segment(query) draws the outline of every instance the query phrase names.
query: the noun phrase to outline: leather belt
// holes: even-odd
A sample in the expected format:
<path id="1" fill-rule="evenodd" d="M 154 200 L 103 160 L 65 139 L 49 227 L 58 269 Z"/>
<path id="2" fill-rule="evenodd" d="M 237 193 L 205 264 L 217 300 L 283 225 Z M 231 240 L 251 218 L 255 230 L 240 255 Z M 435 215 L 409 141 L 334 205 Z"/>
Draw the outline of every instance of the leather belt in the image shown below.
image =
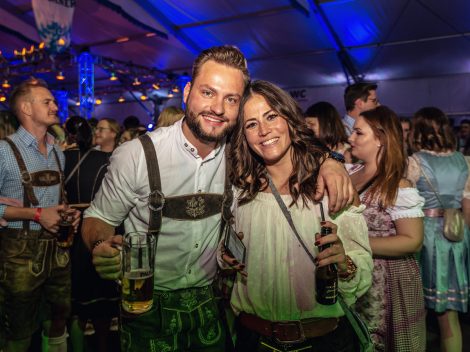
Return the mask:
<path id="1" fill-rule="evenodd" d="M 441 208 L 432 208 L 428 209 L 423 209 L 423 211 L 426 217 L 443 217 L 444 215 L 445 210 Z"/>
<path id="2" fill-rule="evenodd" d="M 313 318 L 296 321 L 274 322 L 266 320 L 251 314 L 241 312 L 239 316 L 239 322 L 245 327 L 262 335 L 273 339 L 276 343 L 285 344 L 300 343 L 308 339 L 323 336 L 333 331 L 337 328 L 339 322 L 339 318 Z"/>

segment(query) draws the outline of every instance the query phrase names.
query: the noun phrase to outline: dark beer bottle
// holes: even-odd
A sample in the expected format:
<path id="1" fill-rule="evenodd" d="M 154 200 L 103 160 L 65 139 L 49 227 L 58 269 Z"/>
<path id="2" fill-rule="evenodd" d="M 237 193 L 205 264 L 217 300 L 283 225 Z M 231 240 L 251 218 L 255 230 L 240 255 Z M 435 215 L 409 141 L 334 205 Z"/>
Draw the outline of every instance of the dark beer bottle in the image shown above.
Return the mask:
<path id="1" fill-rule="evenodd" d="M 338 286 L 338 277 L 337 270 L 335 264 L 331 264 L 321 267 L 317 267 L 315 276 L 316 284 L 316 301 L 323 305 L 331 305 L 337 302 Z M 323 226 L 322 225 L 320 235 L 322 237 L 332 233 L 331 227 Z M 320 252 L 329 247 L 331 245 L 327 244 L 328 245 L 319 246 L 319 250 Z"/>

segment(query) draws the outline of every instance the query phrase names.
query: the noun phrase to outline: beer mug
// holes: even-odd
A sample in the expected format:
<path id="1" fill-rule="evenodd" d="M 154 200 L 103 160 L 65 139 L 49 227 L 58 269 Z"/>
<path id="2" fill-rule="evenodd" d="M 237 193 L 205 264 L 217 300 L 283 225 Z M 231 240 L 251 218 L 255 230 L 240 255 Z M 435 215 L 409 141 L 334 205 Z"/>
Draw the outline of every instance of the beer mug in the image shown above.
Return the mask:
<path id="1" fill-rule="evenodd" d="M 140 314 L 148 311 L 152 308 L 153 302 L 154 265 L 156 246 L 156 238 L 143 231 L 129 232 L 123 236 L 122 251 L 122 308 L 129 313 Z"/>

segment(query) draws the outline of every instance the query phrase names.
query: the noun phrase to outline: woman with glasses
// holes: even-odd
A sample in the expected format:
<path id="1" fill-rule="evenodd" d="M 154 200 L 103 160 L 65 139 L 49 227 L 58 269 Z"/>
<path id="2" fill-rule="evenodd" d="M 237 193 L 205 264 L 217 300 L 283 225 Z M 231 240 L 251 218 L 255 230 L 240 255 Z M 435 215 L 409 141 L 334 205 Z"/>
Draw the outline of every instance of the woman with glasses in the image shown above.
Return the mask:
<path id="1" fill-rule="evenodd" d="M 95 130 L 95 142 L 98 149 L 104 152 L 111 153 L 117 146 L 119 141 L 120 133 L 120 127 L 117 121 L 113 119 L 109 118 L 104 118 L 99 121 Z"/>

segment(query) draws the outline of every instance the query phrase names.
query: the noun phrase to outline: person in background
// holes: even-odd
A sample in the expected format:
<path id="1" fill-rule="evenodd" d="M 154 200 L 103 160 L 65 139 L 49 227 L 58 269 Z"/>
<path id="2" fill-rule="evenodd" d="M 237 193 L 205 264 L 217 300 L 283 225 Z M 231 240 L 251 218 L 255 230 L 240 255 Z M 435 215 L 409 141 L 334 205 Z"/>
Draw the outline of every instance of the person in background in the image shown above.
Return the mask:
<path id="1" fill-rule="evenodd" d="M 129 129 L 122 132 L 119 143 L 120 145 L 124 143 L 140 136 L 144 134 L 148 131 L 144 128 L 146 127 L 144 127 L 142 128 Z"/>
<path id="2" fill-rule="evenodd" d="M 165 127 L 173 125 L 176 121 L 180 120 L 184 115 L 184 110 L 178 107 L 174 106 L 169 106 L 171 107 L 166 107 L 160 114 L 157 121 L 155 128 Z"/>
<path id="3" fill-rule="evenodd" d="M 347 141 L 347 137 L 343 123 L 339 114 L 335 107 L 331 104 L 327 102 L 317 102 L 309 107 L 304 114 L 307 125 L 314 133 L 317 138 L 327 146 L 331 150 L 343 155 L 346 163 L 351 163 L 352 159 L 351 158 L 350 147 Z"/>
<path id="4" fill-rule="evenodd" d="M 365 206 L 351 206 L 323 224 L 332 228 L 332 234 L 320 238 L 320 215 L 319 206 L 314 199 L 320 165 L 325 156 L 324 147 L 319 146 L 312 132 L 303 122 L 302 112 L 292 97 L 274 84 L 264 81 L 253 81 L 247 88 L 240 105 L 239 121 L 233 135 L 230 154 L 232 162 L 231 178 L 236 190 L 236 200 L 234 205 L 235 231 L 242 232 L 247 251 L 246 265 L 244 275 L 238 275 L 234 285 L 231 301 L 231 305 L 238 317 L 237 351 L 295 351 L 352 352 L 357 351 L 354 331 L 345 317 L 339 302 L 329 305 L 322 305 L 315 299 L 315 268 L 330 264 L 337 265 L 339 278 L 339 291 L 348 305 L 353 304 L 359 296 L 365 293 L 371 284 L 372 261 L 367 234 L 367 227 L 362 214 Z M 295 235 L 269 187 L 270 181 L 278 191 L 282 200 L 289 208 L 294 224 L 308 251 L 315 257 L 315 265 Z M 305 334 L 306 341 L 301 340 L 294 330 L 288 337 L 289 327 L 298 325 Z M 320 252 L 315 246 L 330 244 L 330 249 Z M 233 258 L 223 256 L 229 265 L 234 265 Z M 228 267 L 219 261 L 222 267 Z"/>
<path id="5" fill-rule="evenodd" d="M 467 147 L 470 143 L 470 120 L 468 119 L 463 119 L 460 123 L 458 130 L 458 138 L 457 142 L 458 146 L 458 150 L 461 152 L 465 155 L 470 155 L 470 148 Z"/>
<path id="6" fill-rule="evenodd" d="M 345 89 L 344 98 L 345 107 L 347 112 L 343 119 L 343 123 L 345 127 L 347 136 L 350 136 L 352 132 L 354 123 L 358 116 L 363 112 L 375 108 L 380 105 L 377 95 L 377 84 L 362 82 L 350 85 Z"/>
<path id="7" fill-rule="evenodd" d="M 111 319 L 119 315 L 118 301 L 119 297 L 117 284 L 115 282 L 101 279 L 95 271 L 90 253 L 84 244 L 81 236 L 76 236 L 71 249 L 72 275 L 72 316 L 71 339 L 74 352 L 86 351 L 84 332 L 87 321 L 91 319 L 95 332 L 97 349 L 104 352 L 108 350 L 108 338 Z M 110 154 L 92 148 L 92 130 L 87 121 L 79 116 L 72 116 L 65 124 L 68 140 L 76 146 L 64 152 L 66 161 L 64 173 L 66 179 L 65 186 L 69 202 L 83 211 L 87 208 L 100 186 L 106 172 Z"/>
<path id="8" fill-rule="evenodd" d="M 355 165 L 350 169 L 351 179 L 359 193 L 361 202 L 367 206 L 364 213 L 369 229 L 369 238 L 374 261 L 373 283 L 371 289 L 356 302 L 356 309 L 368 325 L 377 351 L 403 351 L 424 352 L 426 344 L 425 313 L 422 282 L 418 263 L 415 255 L 421 248 L 423 241 L 423 215 L 422 208 L 424 200 L 405 177 L 407 156 L 404 152 L 401 125 L 395 113 L 384 105 L 374 109 L 362 112 L 355 121 L 353 132 L 349 139 L 352 149 L 352 155 L 363 162 Z"/>
<path id="9" fill-rule="evenodd" d="M 400 117 L 400 122 L 402 127 L 403 137 L 403 141 L 405 153 L 408 156 L 412 154 L 412 150 L 409 142 L 409 138 L 411 127 L 411 121 L 410 119 L 405 117 Z"/>
<path id="10" fill-rule="evenodd" d="M 420 258 L 421 269 L 423 276 L 424 294 L 426 308 L 436 312 L 440 333 L 441 351 L 451 352 L 462 351 L 462 337 L 458 312 L 467 312 L 468 308 L 470 268 L 470 239 L 468 229 L 470 222 L 470 182 L 468 162 L 460 152 L 456 151 L 456 143 L 452 128 L 447 117 L 440 109 L 433 107 L 425 107 L 416 112 L 412 119 L 411 138 L 414 154 L 409 158 L 408 179 L 414 183 L 425 200 L 424 209 L 424 242 Z M 463 239 L 459 242 L 452 242 L 443 235 L 443 212 L 444 208 L 462 208 L 467 224 Z"/>
<path id="11" fill-rule="evenodd" d="M 112 153 L 117 146 L 119 141 L 120 133 L 120 127 L 117 121 L 113 119 L 109 118 L 104 118 L 99 121 L 95 130 L 95 137 L 96 149 L 108 153 Z"/>
<path id="12" fill-rule="evenodd" d="M 69 249 L 58 245 L 57 237 L 60 223 L 63 216 L 67 216 L 76 230 L 81 212 L 67 208 L 63 182 L 64 155 L 59 147 L 54 144 L 54 137 L 46 132 L 50 126 L 58 122 L 56 101 L 44 82 L 35 78 L 31 78 L 16 86 L 10 96 L 10 107 L 21 125 L 16 132 L 0 142 L 0 196 L 22 201 L 22 206 L 15 206 L 0 204 L 0 217 L 9 222 L 8 226 L 0 228 L 0 314 L 0 336 L 4 336 L 6 351 L 27 351 L 31 342 L 31 337 L 43 322 L 42 340 L 43 350 L 54 351 L 66 351 L 67 345 L 66 321 L 70 312 L 70 272 Z M 45 321 L 39 316 L 40 312 L 44 314 Z"/>
<path id="13" fill-rule="evenodd" d="M 6 137 L 12 134 L 18 129 L 19 125 L 18 121 L 14 114 L 10 111 L 6 110 L 4 111 L 0 111 L 0 140 L 2 140 Z"/>
<path id="14" fill-rule="evenodd" d="M 123 122 L 123 127 L 124 131 L 133 129 L 137 129 L 141 124 L 139 118 L 133 115 L 130 115 L 126 117 Z"/>

